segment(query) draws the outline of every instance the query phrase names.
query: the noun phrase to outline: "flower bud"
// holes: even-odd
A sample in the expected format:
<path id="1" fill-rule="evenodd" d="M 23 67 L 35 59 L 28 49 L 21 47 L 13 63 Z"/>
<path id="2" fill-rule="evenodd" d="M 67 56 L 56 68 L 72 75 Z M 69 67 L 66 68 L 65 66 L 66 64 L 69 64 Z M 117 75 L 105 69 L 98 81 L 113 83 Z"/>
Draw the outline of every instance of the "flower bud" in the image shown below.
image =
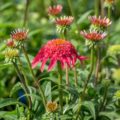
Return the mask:
<path id="1" fill-rule="evenodd" d="M 48 102 L 47 105 L 47 110 L 50 112 L 55 112 L 57 110 L 58 106 L 59 105 L 55 102 Z"/>

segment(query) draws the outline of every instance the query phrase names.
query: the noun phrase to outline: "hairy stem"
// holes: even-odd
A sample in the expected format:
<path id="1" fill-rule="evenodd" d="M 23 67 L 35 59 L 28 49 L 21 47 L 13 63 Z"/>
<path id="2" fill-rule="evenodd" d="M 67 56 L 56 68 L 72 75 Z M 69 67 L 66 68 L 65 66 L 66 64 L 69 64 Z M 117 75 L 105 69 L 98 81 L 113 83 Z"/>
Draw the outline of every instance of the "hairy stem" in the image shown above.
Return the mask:
<path id="1" fill-rule="evenodd" d="M 110 20 L 111 16 L 111 7 L 108 7 L 108 17 Z"/>
<path id="2" fill-rule="evenodd" d="M 26 83 L 24 78 L 19 69 L 17 64 L 14 62 L 12 62 L 18 76 L 20 80 L 24 87 L 24 90 L 26 94 L 29 94 L 29 90 Z M 26 97 L 28 98 L 29 105 L 29 109 L 33 108 L 32 107 L 32 102 L 30 97 Z"/>
<path id="3" fill-rule="evenodd" d="M 85 82 L 85 83 L 83 91 L 83 96 L 84 96 L 87 86 L 92 75 L 92 74 L 94 67 L 94 45 L 91 49 L 91 65 L 90 72 Z"/>
<path id="4" fill-rule="evenodd" d="M 28 10 L 30 2 L 30 0 L 26 0 L 26 3 L 24 15 L 23 26 L 24 27 L 25 27 L 27 22 L 28 16 Z"/>
<path id="5" fill-rule="evenodd" d="M 76 22 L 76 16 L 73 8 L 73 4 L 72 4 L 71 0 L 67 0 L 67 1 L 71 14 L 74 18 L 75 24 L 78 31 L 79 31 L 79 27 Z"/>
<path id="6" fill-rule="evenodd" d="M 24 46 L 22 46 L 22 49 L 28 64 L 29 69 L 32 75 L 33 79 L 39 90 L 40 94 L 42 98 L 45 109 L 46 109 L 46 99 L 43 91 L 41 85 L 38 84 L 33 71 L 31 65 L 28 55 Z"/>
<path id="7" fill-rule="evenodd" d="M 94 5 L 95 11 L 95 15 L 98 16 L 99 14 L 99 0 L 95 0 L 94 2 L 95 4 Z"/>
<path id="8" fill-rule="evenodd" d="M 76 120 L 78 119 L 81 107 L 81 104 L 84 99 L 86 90 L 90 79 L 91 78 L 94 67 L 94 45 L 91 49 L 91 67 L 90 72 L 87 79 L 86 79 L 83 91 L 79 101 L 80 101 L 78 110 L 76 118 Z"/>
<path id="9" fill-rule="evenodd" d="M 104 109 L 105 105 L 105 103 L 107 96 L 108 88 L 108 84 L 105 88 L 105 91 L 103 96 L 103 100 L 99 109 L 99 112 Z"/>
<path id="10" fill-rule="evenodd" d="M 101 0 L 101 15 L 103 18 L 105 14 L 104 7 L 104 0 Z"/>
<path id="11" fill-rule="evenodd" d="M 94 84 L 96 87 L 98 80 L 100 68 L 100 48 L 101 47 L 97 46 L 97 59 L 96 66 L 95 79 Z"/>
<path id="12" fill-rule="evenodd" d="M 59 101 L 60 105 L 61 115 L 63 112 L 63 97 L 62 84 L 62 70 L 60 62 L 58 62 L 57 66 L 58 64 L 58 83 L 59 97 Z"/>
<path id="13" fill-rule="evenodd" d="M 74 73 L 75 85 L 77 88 L 78 84 L 77 73 L 76 66 L 74 68 Z"/>
<path id="14" fill-rule="evenodd" d="M 66 63 L 66 85 L 69 86 L 69 78 L 68 71 L 69 69 Z"/>

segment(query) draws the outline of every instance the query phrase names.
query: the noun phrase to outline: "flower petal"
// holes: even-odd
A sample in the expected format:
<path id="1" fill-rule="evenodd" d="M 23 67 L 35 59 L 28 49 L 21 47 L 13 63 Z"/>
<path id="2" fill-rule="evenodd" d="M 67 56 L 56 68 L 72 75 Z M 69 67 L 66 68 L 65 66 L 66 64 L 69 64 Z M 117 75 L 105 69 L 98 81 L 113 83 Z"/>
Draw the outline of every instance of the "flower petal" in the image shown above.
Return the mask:
<path id="1" fill-rule="evenodd" d="M 44 67 L 45 65 L 48 59 L 49 58 L 45 58 L 42 62 L 40 70 L 41 70 L 42 73 L 44 69 Z"/>
<path id="2" fill-rule="evenodd" d="M 35 68 L 37 65 L 41 60 L 41 59 L 38 54 L 33 60 L 31 64 L 32 64 L 32 68 Z"/>
<path id="3" fill-rule="evenodd" d="M 55 58 L 51 59 L 48 69 L 48 71 L 52 71 L 51 70 L 55 65 L 57 61 L 57 59 L 53 59 Z"/>

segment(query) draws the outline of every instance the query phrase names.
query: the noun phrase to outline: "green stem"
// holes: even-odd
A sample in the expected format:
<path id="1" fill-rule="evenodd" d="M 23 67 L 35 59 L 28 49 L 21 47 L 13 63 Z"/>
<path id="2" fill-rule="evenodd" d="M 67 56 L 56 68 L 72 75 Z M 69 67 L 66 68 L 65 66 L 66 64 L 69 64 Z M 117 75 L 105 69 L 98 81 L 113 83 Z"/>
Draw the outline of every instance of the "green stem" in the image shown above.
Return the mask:
<path id="1" fill-rule="evenodd" d="M 25 27 L 27 22 L 28 16 L 28 10 L 30 1 L 28 0 L 26 0 L 25 13 L 24 14 L 23 27 Z"/>
<path id="2" fill-rule="evenodd" d="M 94 84 L 96 87 L 98 80 L 100 67 L 100 48 L 98 44 L 97 49 L 97 59 L 96 66 L 95 79 Z"/>
<path id="3" fill-rule="evenodd" d="M 101 15 L 103 18 L 105 14 L 104 7 L 104 0 L 101 0 Z"/>
<path id="4" fill-rule="evenodd" d="M 58 64 L 58 80 L 59 78 L 58 83 L 59 97 L 59 102 L 60 106 L 61 114 L 63 114 L 63 97 L 62 84 L 62 70 L 60 62 L 58 62 L 57 66 Z"/>
<path id="5" fill-rule="evenodd" d="M 100 107 L 99 112 L 104 109 L 105 105 L 105 102 L 107 97 L 108 87 L 109 87 L 108 84 L 105 88 L 104 97 L 103 95 L 103 100 Z"/>
<path id="6" fill-rule="evenodd" d="M 98 16 L 99 14 L 99 0 L 95 0 L 94 3 L 95 3 L 94 8 L 95 6 L 95 15 Z"/>
<path id="7" fill-rule="evenodd" d="M 23 77 L 19 69 L 17 64 L 14 62 L 12 62 L 18 76 L 20 80 L 24 87 L 24 90 L 26 94 L 29 94 L 29 90 Z M 29 105 L 29 109 L 32 109 L 32 104 L 31 97 L 27 97 L 28 99 Z M 29 118 L 28 120 L 30 120 L 30 116 L 30 115 L 29 113 L 27 117 Z"/>
<path id="8" fill-rule="evenodd" d="M 78 112 L 76 118 L 76 120 L 78 119 L 81 107 L 81 104 L 84 99 L 86 90 L 90 79 L 91 78 L 94 67 L 94 45 L 91 49 L 91 67 L 90 72 L 87 79 L 86 79 L 83 91 L 80 99 Z"/>
<path id="9" fill-rule="evenodd" d="M 68 4 L 71 14 L 74 18 L 75 24 L 78 31 L 79 31 L 79 27 L 76 22 L 76 15 L 75 15 L 73 7 L 72 8 L 73 5 L 71 1 L 72 0 L 67 0 Z"/>
<path id="10" fill-rule="evenodd" d="M 111 7 L 108 7 L 108 17 L 110 20 L 111 16 Z"/>
<path id="11" fill-rule="evenodd" d="M 94 67 L 94 45 L 91 49 L 91 67 L 90 72 L 87 79 L 86 80 L 84 87 L 83 93 L 82 96 L 84 98 L 83 96 L 85 95 L 85 92 L 90 79 L 91 78 Z"/>
<path id="12" fill-rule="evenodd" d="M 22 46 L 22 49 L 28 64 L 29 69 L 32 75 L 33 79 L 39 90 L 40 94 L 42 98 L 45 109 L 46 109 L 46 99 L 43 91 L 41 85 L 40 86 L 37 82 L 33 71 L 31 65 L 28 55 L 24 46 Z"/>
<path id="13" fill-rule="evenodd" d="M 26 85 L 28 86 L 28 82 L 27 77 L 23 69 L 22 60 L 21 62 L 20 57 L 18 57 L 18 61 L 20 65 L 20 68 L 24 77 Z"/>
<path id="14" fill-rule="evenodd" d="M 69 69 L 66 63 L 66 85 L 69 86 L 69 77 L 68 73 Z"/>
<path id="15" fill-rule="evenodd" d="M 71 14 L 74 18 L 75 16 L 72 6 L 71 0 L 67 0 Z"/>
<path id="16" fill-rule="evenodd" d="M 77 73 L 76 66 L 74 68 L 74 73 L 75 83 L 76 88 L 78 85 Z"/>

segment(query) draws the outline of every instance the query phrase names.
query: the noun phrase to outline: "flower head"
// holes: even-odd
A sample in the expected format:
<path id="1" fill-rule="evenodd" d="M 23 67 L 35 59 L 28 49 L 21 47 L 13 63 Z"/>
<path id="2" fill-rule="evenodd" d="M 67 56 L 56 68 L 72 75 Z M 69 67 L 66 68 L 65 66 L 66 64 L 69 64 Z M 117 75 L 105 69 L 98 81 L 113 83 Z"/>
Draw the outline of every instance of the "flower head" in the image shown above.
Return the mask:
<path id="1" fill-rule="evenodd" d="M 20 29 L 18 29 L 14 31 L 11 33 L 11 38 L 14 40 L 18 41 L 22 41 L 26 39 L 28 34 L 28 30 Z"/>
<path id="2" fill-rule="evenodd" d="M 57 5 L 55 6 L 50 6 L 48 9 L 48 13 L 51 15 L 55 15 L 59 14 L 62 10 L 63 6 L 62 8 L 62 5 Z"/>
<path id="3" fill-rule="evenodd" d="M 47 110 L 50 112 L 55 112 L 57 110 L 58 106 L 59 105 L 55 102 L 48 102 L 47 105 Z"/>
<path id="4" fill-rule="evenodd" d="M 107 35 L 105 32 L 101 33 L 97 31 L 92 31 L 88 32 L 84 31 L 82 31 L 80 32 L 82 36 L 89 40 L 94 41 L 99 41 L 105 38 Z"/>
<path id="5" fill-rule="evenodd" d="M 56 24 L 60 26 L 67 26 L 71 25 L 74 19 L 72 16 L 62 16 L 64 17 L 57 18 L 55 21 Z"/>
<path id="6" fill-rule="evenodd" d="M 9 59 L 14 59 L 12 58 L 18 57 L 19 52 L 18 49 L 9 49 L 5 51 L 5 57 Z"/>
<path id="7" fill-rule="evenodd" d="M 8 40 L 6 44 L 8 47 L 14 47 L 15 45 L 13 40 Z"/>
<path id="8" fill-rule="evenodd" d="M 99 17 L 101 16 L 98 17 L 94 16 L 90 16 L 89 19 L 93 25 L 98 26 L 105 27 L 109 27 L 107 26 L 111 25 L 112 22 L 111 22 L 109 18 L 104 17 L 104 18 Z"/>
<path id="9" fill-rule="evenodd" d="M 43 71 L 45 63 L 46 63 L 48 59 L 50 59 L 50 63 L 48 67 L 48 71 L 50 71 L 55 65 L 58 60 L 61 64 L 61 67 L 64 68 L 65 64 L 66 63 L 70 68 L 72 64 L 73 67 L 77 59 L 79 59 L 81 61 L 86 59 L 87 58 L 83 56 L 79 56 L 77 53 L 77 52 L 74 47 L 70 42 L 63 39 L 53 39 L 55 40 L 48 41 L 47 44 L 44 45 L 40 50 L 33 60 L 32 63 L 32 68 L 36 67 L 36 65 L 40 62 L 42 62 L 41 69 L 41 71 Z"/>

